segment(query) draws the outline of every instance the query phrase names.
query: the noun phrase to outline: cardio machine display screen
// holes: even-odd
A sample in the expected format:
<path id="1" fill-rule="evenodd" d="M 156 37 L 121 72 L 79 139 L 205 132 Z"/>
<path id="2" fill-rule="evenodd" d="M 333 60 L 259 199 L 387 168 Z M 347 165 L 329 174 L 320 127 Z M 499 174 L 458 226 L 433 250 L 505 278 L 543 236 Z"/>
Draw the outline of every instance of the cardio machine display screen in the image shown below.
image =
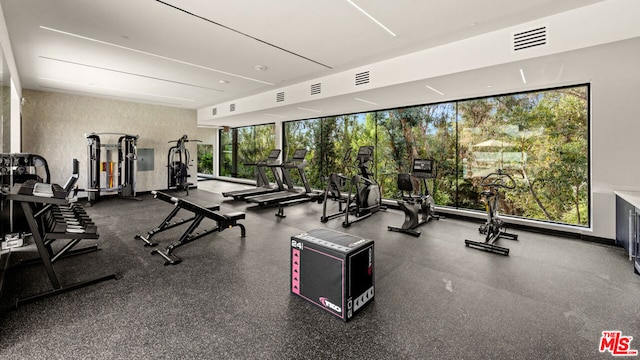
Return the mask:
<path id="1" fill-rule="evenodd" d="M 294 152 L 293 159 L 304 159 L 306 155 L 307 151 L 306 149 L 298 149 Z"/>
<path id="2" fill-rule="evenodd" d="M 276 149 L 274 150 L 272 150 L 269 155 L 268 158 L 273 159 L 279 158 L 280 150 Z"/>
<path id="3" fill-rule="evenodd" d="M 363 163 L 371 160 L 372 159 L 373 151 L 373 147 L 371 146 L 361 146 L 358 152 L 358 156 L 357 156 L 361 163 Z"/>
<path id="4" fill-rule="evenodd" d="M 420 159 L 414 159 L 413 166 L 413 172 L 427 173 L 430 174 L 433 172 L 433 162 L 432 160 Z"/>

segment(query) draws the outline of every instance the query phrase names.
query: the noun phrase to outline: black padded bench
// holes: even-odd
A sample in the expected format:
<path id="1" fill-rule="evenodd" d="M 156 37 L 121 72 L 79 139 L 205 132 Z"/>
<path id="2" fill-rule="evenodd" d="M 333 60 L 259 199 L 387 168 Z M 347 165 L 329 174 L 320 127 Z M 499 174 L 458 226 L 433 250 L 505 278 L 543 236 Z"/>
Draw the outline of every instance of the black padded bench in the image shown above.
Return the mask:
<path id="1" fill-rule="evenodd" d="M 173 221 L 181 209 L 179 205 L 173 201 L 174 197 L 165 193 L 153 190 L 155 191 L 150 191 L 155 198 L 175 205 L 174 208 L 158 226 L 147 232 L 146 236 L 138 235 L 135 236 L 136 239 L 143 240 L 145 247 L 155 247 L 159 243 L 151 241 L 152 237 L 156 234 L 195 220 L 195 215 L 191 212 L 190 217 L 174 221 Z M 213 206 L 206 208 L 213 211 L 219 210 L 220 206 L 218 204 Z"/>
<path id="2" fill-rule="evenodd" d="M 215 212 L 221 208 L 217 205 L 208 208 L 180 198 L 174 197 L 159 191 L 151 191 L 155 198 L 174 204 L 174 208 L 172 211 L 159 226 L 149 231 L 146 238 L 139 235 L 135 238 L 145 240 L 145 246 L 154 246 L 158 243 L 153 243 L 149 240 L 154 234 L 182 224 L 189 223 L 188 227 L 177 241 L 167 246 L 164 251 L 157 249 L 153 250 L 151 254 L 159 254 L 166 260 L 164 265 L 175 265 L 182 261 L 173 253 L 175 249 L 183 245 L 208 235 L 214 232 L 221 232 L 226 229 L 235 227 L 239 227 L 241 231 L 241 237 L 246 237 L 246 230 L 244 225 L 237 222 L 245 218 L 245 213 L 241 212 L 237 212 L 222 214 Z M 216 225 L 211 229 L 205 230 L 201 233 L 194 233 L 204 219 L 210 219 L 215 221 Z M 171 221 L 181 209 L 192 213 L 192 217 L 172 223 Z"/>

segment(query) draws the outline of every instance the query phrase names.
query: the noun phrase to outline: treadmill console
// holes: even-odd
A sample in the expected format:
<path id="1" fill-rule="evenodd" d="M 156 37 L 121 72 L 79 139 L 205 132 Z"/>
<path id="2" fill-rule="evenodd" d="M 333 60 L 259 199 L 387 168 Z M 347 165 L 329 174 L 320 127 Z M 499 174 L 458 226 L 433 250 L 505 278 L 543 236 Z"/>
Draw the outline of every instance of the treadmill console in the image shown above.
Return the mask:
<path id="1" fill-rule="evenodd" d="M 277 159 L 279 157 L 281 150 L 279 149 L 272 149 L 268 156 L 268 159 L 273 160 Z"/>
<path id="2" fill-rule="evenodd" d="M 296 149 L 293 155 L 292 160 L 295 161 L 302 161 L 305 159 L 307 151 L 306 149 Z"/>

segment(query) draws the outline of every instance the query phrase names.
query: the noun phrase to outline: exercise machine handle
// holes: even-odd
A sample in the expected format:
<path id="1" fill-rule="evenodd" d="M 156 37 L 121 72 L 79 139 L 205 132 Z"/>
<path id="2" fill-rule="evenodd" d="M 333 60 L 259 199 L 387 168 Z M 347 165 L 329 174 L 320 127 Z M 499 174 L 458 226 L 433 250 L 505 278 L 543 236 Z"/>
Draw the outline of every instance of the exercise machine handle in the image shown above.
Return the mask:
<path id="1" fill-rule="evenodd" d="M 502 171 L 502 169 L 498 169 L 497 171 L 489 174 L 485 176 L 482 180 L 481 186 L 495 187 L 499 187 L 509 189 L 515 189 L 516 185 L 516 182 L 513 177 L 509 174 Z"/>

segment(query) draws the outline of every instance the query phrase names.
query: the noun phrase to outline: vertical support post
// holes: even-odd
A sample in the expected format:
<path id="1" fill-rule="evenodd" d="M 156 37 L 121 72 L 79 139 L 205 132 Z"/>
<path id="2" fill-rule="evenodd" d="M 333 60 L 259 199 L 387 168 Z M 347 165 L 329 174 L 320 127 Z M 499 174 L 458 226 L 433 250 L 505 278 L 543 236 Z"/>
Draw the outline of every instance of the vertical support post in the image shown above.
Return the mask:
<path id="1" fill-rule="evenodd" d="M 233 129 L 232 132 L 232 163 L 231 176 L 235 178 L 236 177 L 238 177 L 238 171 L 237 167 L 238 157 L 238 134 L 237 129 Z"/>

